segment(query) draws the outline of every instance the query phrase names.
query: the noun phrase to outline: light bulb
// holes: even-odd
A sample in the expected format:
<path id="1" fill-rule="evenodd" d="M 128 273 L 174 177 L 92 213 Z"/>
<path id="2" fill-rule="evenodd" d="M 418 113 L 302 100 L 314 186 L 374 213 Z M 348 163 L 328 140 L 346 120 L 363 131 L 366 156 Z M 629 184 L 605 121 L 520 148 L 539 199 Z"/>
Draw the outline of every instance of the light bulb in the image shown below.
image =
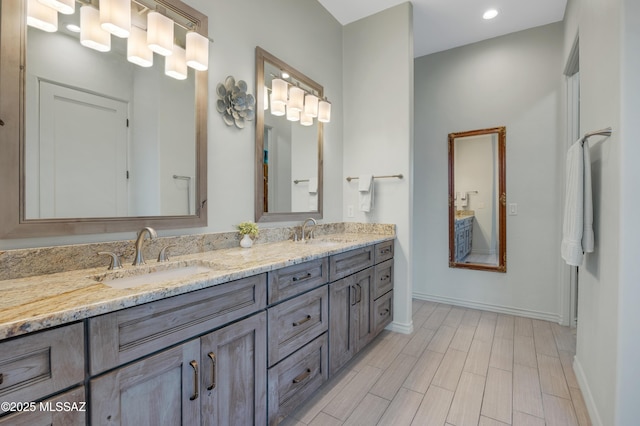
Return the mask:
<path id="1" fill-rule="evenodd" d="M 56 10 L 35 0 L 29 0 L 27 6 L 27 25 L 34 27 L 47 32 L 56 32 L 58 27 L 58 15 Z"/>
<path id="2" fill-rule="evenodd" d="M 153 51 L 150 50 L 147 45 L 147 33 L 143 29 L 133 26 L 132 25 L 130 36 L 127 41 L 127 60 L 142 67 L 149 67 L 153 65 Z"/>
<path id="3" fill-rule="evenodd" d="M 325 123 L 326 123 L 330 122 L 331 112 L 331 103 L 328 102 L 324 100 L 323 100 L 319 102 L 318 117 L 318 121 Z"/>
<path id="4" fill-rule="evenodd" d="M 318 113 L 318 101 L 319 101 L 318 97 L 312 94 L 308 94 L 305 96 L 304 107 L 304 113 L 311 117 L 317 117 Z"/>
<path id="5" fill-rule="evenodd" d="M 188 74 L 185 49 L 179 46 L 174 45 L 173 50 L 173 54 L 165 58 L 165 74 L 169 76 L 178 80 L 184 80 L 187 78 Z"/>
<path id="6" fill-rule="evenodd" d="M 80 20 L 81 24 L 80 42 L 83 46 L 102 52 L 110 51 L 111 47 L 111 40 L 110 33 L 102 29 L 100 25 L 99 11 L 90 5 L 81 6 L 80 12 L 81 12 Z"/>
<path id="7" fill-rule="evenodd" d="M 287 82 L 281 79 L 273 79 L 272 84 L 271 105 L 277 104 L 281 104 L 284 106 L 287 102 L 287 90 L 288 86 Z"/>
<path id="8" fill-rule="evenodd" d="M 208 69 L 209 45 L 209 40 L 205 37 L 195 32 L 190 32 L 186 34 L 186 62 L 189 67 L 199 71 L 204 71 Z"/>
<path id="9" fill-rule="evenodd" d="M 168 56 L 172 54 L 173 44 L 174 23 L 171 19 L 157 12 L 153 11 L 148 13 L 147 18 L 147 43 L 149 48 L 153 51 L 163 56 Z"/>
<path id="10" fill-rule="evenodd" d="M 131 5 L 130 0 L 100 0 L 100 22 L 102 28 L 115 36 L 121 38 L 125 38 L 129 37 L 131 26 Z"/>

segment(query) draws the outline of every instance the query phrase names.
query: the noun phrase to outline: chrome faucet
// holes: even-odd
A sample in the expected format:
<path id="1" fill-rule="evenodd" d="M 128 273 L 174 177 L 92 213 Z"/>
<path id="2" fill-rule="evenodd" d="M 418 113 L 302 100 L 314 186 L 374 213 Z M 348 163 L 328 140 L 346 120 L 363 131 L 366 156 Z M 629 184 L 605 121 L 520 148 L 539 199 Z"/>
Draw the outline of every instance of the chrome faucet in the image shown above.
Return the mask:
<path id="1" fill-rule="evenodd" d="M 145 233 L 149 235 L 149 239 L 153 239 L 157 237 L 157 233 L 153 228 L 149 227 L 145 227 L 138 232 L 136 241 L 134 242 L 135 248 L 135 256 L 133 264 L 135 266 L 141 265 L 145 263 L 142 252 L 142 248 L 145 237 Z"/>
<path id="2" fill-rule="evenodd" d="M 313 218 L 308 218 L 303 222 L 301 234 L 301 240 L 304 241 L 305 239 L 305 230 L 308 223 L 311 222 L 313 223 L 313 228 L 312 228 L 310 233 L 309 234 L 309 238 L 313 238 L 314 232 L 316 228 L 317 224 L 317 221 Z"/>

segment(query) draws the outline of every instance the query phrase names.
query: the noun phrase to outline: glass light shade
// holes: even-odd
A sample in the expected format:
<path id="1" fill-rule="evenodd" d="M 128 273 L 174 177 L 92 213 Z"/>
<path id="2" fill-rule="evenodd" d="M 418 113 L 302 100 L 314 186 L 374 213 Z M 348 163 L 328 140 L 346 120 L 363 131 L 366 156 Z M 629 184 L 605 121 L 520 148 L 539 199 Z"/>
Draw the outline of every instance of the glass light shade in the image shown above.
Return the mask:
<path id="1" fill-rule="evenodd" d="M 318 104 L 319 100 L 318 97 L 312 94 L 306 94 L 304 102 L 304 113 L 310 117 L 317 117 L 318 113 Z"/>
<path id="2" fill-rule="evenodd" d="M 186 54 L 185 49 L 179 46 L 175 45 L 173 47 L 173 54 L 165 58 L 165 74 L 169 76 L 178 80 L 185 80 L 188 75 L 188 71 L 186 61 Z"/>
<path id="3" fill-rule="evenodd" d="M 325 123 L 326 123 L 330 122 L 331 112 L 331 103 L 328 102 L 324 100 L 323 100 L 319 102 L 318 111 L 318 121 Z"/>
<path id="4" fill-rule="evenodd" d="M 157 12 L 153 11 L 148 13 L 147 19 L 147 43 L 149 48 L 153 51 L 163 56 L 168 56 L 172 54 L 173 50 L 173 42 L 174 24 L 171 19 Z"/>
<path id="5" fill-rule="evenodd" d="M 102 52 L 110 51 L 111 47 L 111 40 L 110 33 L 102 29 L 100 22 L 99 11 L 91 6 L 86 5 L 81 7 L 80 12 L 81 31 L 80 34 L 80 42 L 83 46 Z"/>
<path id="6" fill-rule="evenodd" d="M 299 121 L 300 119 L 300 111 L 291 109 L 287 106 L 286 116 L 287 120 L 292 121 Z"/>
<path id="7" fill-rule="evenodd" d="M 289 91 L 289 101 L 287 105 L 288 109 L 296 111 L 300 113 L 303 109 L 304 100 L 304 96 L 305 92 L 301 88 L 293 86 Z"/>
<path id="8" fill-rule="evenodd" d="M 58 27 L 58 18 L 57 11 L 35 0 L 29 0 L 27 7 L 27 25 L 34 27 L 47 32 L 56 32 Z"/>
<path id="9" fill-rule="evenodd" d="M 69 15 L 74 14 L 75 10 L 75 0 L 39 0 L 39 2 L 49 7 L 54 9 L 60 13 Z"/>
<path id="10" fill-rule="evenodd" d="M 100 22 L 103 29 L 120 38 L 125 38 L 129 37 L 131 26 L 131 5 L 130 0 L 100 0 Z"/>
<path id="11" fill-rule="evenodd" d="M 272 93 L 271 100 L 271 114 L 275 116 L 284 116 L 286 112 L 286 108 L 284 103 L 279 103 L 281 102 L 275 103 L 273 101 L 273 95 Z"/>
<path id="12" fill-rule="evenodd" d="M 287 82 L 281 79 L 273 79 L 272 83 L 271 105 L 273 109 L 274 104 L 281 104 L 284 106 L 287 102 L 287 90 L 288 86 Z"/>
<path id="13" fill-rule="evenodd" d="M 199 71 L 204 71 L 208 69 L 209 55 L 209 40 L 205 37 L 195 32 L 188 32 L 186 35 L 186 62 L 189 67 Z"/>
<path id="14" fill-rule="evenodd" d="M 143 67 L 149 67 L 153 65 L 153 51 L 150 50 L 147 45 L 147 33 L 143 29 L 133 26 L 132 25 L 130 36 L 127 41 L 127 57 L 128 61 Z"/>
<path id="15" fill-rule="evenodd" d="M 266 110 L 269 108 L 269 92 L 267 87 L 265 85 L 263 88 L 263 109 Z"/>
<path id="16" fill-rule="evenodd" d="M 303 112 L 302 111 L 300 118 L 300 124 L 304 126 L 311 126 L 313 123 L 313 117 L 310 116 Z"/>

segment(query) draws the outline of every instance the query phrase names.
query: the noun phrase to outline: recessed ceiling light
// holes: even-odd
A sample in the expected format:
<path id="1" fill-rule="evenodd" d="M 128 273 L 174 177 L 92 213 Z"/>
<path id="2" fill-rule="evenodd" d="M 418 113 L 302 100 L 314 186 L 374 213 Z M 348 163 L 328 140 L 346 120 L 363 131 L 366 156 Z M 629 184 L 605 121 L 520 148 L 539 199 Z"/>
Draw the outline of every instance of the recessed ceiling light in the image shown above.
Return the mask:
<path id="1" fill-rule="evenodd" d="M 69 24 L 65 27 L 70 31 L 75 33 L 79 33 L 81 31 L 80 27 L 74 24 Z"/>
<path id="2" fill-rule="evenodd" d="M 488 20 L 495 18 L 498 14 L 498 11 L 495 9 L 488 9 L 483 15 L 483 19 Z"/>

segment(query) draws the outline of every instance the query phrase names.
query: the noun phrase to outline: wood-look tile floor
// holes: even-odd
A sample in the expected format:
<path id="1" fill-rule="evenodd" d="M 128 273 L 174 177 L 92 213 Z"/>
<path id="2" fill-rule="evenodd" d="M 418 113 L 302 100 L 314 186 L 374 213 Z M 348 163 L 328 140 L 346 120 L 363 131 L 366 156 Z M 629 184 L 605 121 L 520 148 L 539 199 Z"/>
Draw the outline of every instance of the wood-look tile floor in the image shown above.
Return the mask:
<path id="1" fill-rule="evenodd" d="M 575 334 L 571 329 L 549 322 L 417 300 L 413 300 L 414 332 L 410 335 L 384 331 L 317 392 L 315 396 L 284 420 L 283 425 L 415 425 L 454 426 L 545 425 L 550 426 L 591 425 L 589 417 L 572 368 L 572 362 L 575 351 Z"/>

